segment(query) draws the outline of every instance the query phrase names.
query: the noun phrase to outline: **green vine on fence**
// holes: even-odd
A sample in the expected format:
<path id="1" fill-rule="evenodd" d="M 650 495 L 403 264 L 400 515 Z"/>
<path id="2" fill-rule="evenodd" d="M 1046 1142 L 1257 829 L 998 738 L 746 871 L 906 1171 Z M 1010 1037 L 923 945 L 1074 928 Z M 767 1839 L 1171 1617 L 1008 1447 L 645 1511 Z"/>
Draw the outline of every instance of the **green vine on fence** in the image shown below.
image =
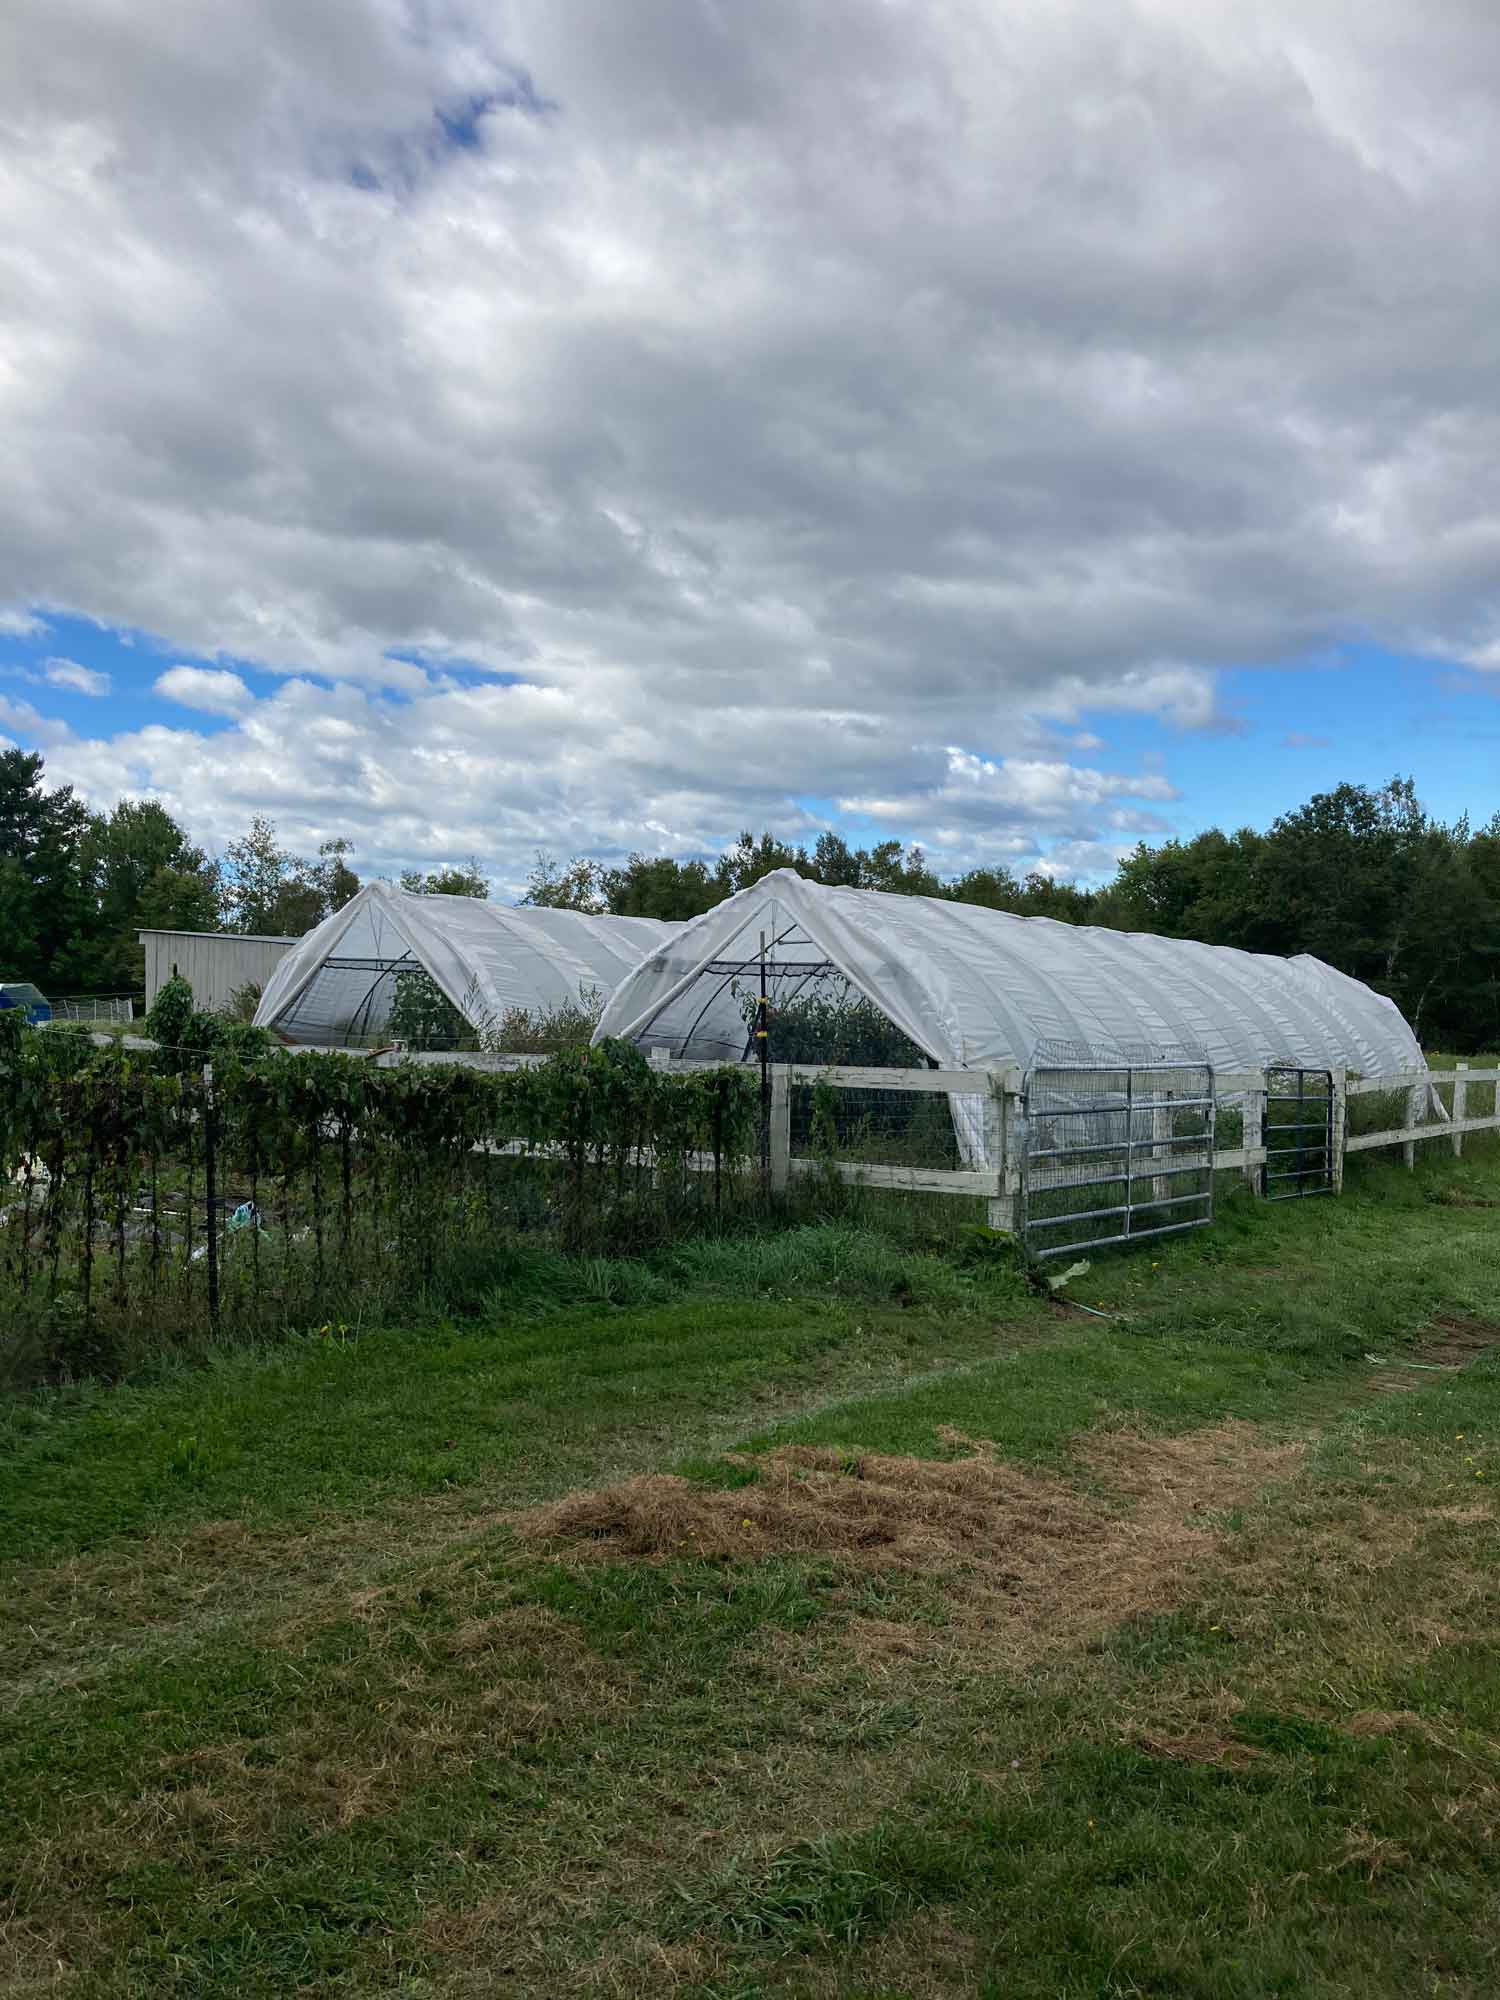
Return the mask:
<path id="1" fill-rule="evenodd" d="M 0 1380 L 109 1370 L 109 1342 L 153 1325 L 214 1334 L 328 1320 L 331 1293 L 385 1310 L 429 1282 L 445 1258 L 518 1232 L 541 1232 L 571 1251 L 632 1248 L 721 1221 L 727 1195 L 749 1189 L 760 1114 L 754 1080 L 744 1069 L 666 1073 L 623 1043 L 571 1050 L 515 1071 L 414 1063 L 376 1069 L 367 1058 L 335 1052 L 266 1054 L 239 1038 L 212 1053 L 210 1084 L 200 1048 L 96 1048 L 87 1035 L 28 1028 L 0 1013 L 0 1330 Z"/>

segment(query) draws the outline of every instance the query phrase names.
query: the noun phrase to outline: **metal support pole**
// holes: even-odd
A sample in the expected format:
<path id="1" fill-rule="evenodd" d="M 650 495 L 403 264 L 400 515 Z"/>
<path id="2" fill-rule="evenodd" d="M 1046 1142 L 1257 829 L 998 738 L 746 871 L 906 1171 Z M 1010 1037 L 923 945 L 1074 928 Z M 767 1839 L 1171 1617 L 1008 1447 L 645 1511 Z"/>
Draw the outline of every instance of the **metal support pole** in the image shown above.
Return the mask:
<path id="1" fill-rule="evenodd" d="M 759 986 L 756 1013 L 755 1041 L 760 1074 L 761 1140 L 761 1177 L 763 1194 L 769 1194 L 772 1183 L 771 1135 L 772 1103 L 772 1082 L 769 1064 L 769 1001 L 767 989 L 766 935 L 763 930 L 759 935 Z"/>
<path id="2" fill-rule="evenodd" d="M 216 1135 L 216 1123 L 212 1065 L 206 1062 L 202 1072 L 203 1092 L 205 1191 L 207 1232 L 206 1239 L 206 1255 L 209 1317 L 211 1328 L 217 1334 L 220 1316 Z"/>

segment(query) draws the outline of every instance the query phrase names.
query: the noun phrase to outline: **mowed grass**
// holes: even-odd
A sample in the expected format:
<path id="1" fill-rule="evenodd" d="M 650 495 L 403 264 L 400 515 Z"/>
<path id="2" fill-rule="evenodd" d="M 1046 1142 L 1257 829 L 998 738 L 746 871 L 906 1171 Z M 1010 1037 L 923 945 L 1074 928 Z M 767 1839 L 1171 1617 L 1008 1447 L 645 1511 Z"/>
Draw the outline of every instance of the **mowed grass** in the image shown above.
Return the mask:
<path id="1" fill-rule="evenodd" d="M 1213 1233 L 1098 1264 L 1070 1290 L 1110 1319 L 1074 1318 L 1027 1293 L 1004 1265 L 908 1250 L 870 1214 L 646 1261 L 480 1272 L 461 1321 L 300 1341 L 123 1387 L 33 1399 L 7 1412 L 0 1474 L 8 1613 L 0 1643 L 0 1991 L 51 1995 L 410 1994 L 1204 1995 L 1490 1994 L 1500 1945 L 1500 1670 L 1492 1661 L 1500 1370 L 1487 1352 L 1371 1396 L 1372 1363 L 1419 1351 L 1437 1314 L 1500 1322 L 1500 1168 L 1483 1152 L 1458 1165 L 1433 1150 L 1417 1172 L 1363 1168 L 1342 1202 L 1230 1206 Z M 657 1544 L 551 1534 L 536 1504 L 621 1481 L 657 1510 Z M 879 1479 L 905 1502 L 871 1537 L 763 1528 L 780 1479 L 802 1523 L 847 1482 Z M 706 1554 L 695 1508 L 732 1540 Z"/>

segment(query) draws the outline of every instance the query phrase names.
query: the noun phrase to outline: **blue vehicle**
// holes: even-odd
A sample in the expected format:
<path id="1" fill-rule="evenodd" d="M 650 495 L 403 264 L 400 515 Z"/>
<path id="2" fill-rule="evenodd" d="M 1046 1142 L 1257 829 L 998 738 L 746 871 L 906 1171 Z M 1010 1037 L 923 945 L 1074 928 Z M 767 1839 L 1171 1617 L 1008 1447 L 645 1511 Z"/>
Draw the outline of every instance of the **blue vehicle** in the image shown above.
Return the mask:
<path id="1" fill-rule="evenodd" d="M 17 1008 L 23 1010 L 26 1020 L 32 1025 L 40 1025 L 52 1021 L 52 1008 L 40 990 L 29 982 L 0 983 L 0 1009 Z"/>

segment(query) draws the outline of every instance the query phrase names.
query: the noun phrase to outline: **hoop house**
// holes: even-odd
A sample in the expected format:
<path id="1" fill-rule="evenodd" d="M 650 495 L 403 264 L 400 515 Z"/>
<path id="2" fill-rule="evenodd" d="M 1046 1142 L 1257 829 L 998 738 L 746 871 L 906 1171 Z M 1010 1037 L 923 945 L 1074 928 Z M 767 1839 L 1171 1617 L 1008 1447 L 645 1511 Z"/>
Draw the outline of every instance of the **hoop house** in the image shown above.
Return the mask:
<path id="1" fill-rule="evenodd" d="M 498 1026 L 513 1009 L 537 1013 L 604 1000 L 647 951 L 662 945 L 679 926 L 648 919 L 585 915 L 574 911 L 499 906 L 469 897 L 413 894 L 375 882 L 294 945 L 272 974 L 253 1018 L 293 1042 L 336 1046 L 371 1042 L 385 1034 L 405 977 L 425 974 L 438 995 L 476 1032 Z"/>
<path id="2" fill-rule="evenodd" d="M 1031 1067 L 1040 1049 L 1069 1045 L 1128 1056 L 1143 1047 L 1190 1049 L 1223 1071 L 1275 1062 L 1346 1066 L 1370 1077 L 1423 1067 L 1418 1041 L 1393 1001 L 1310 956 L 1282 958 L 1193 942 L 1024 918 L 958 902 L 823 886 L 779 869 L 658 943 L 613 992 L 596 1031 L 680 1056 L 738 1060 L 749 1050 L 745 994 L 756 985 L 760 936 L 766 936 L 775 1056 L 777 1010 L 805 1009 L 822 996 L 854 996 L 888 1021 L 924 1056 L 943 1068 Z"/>

